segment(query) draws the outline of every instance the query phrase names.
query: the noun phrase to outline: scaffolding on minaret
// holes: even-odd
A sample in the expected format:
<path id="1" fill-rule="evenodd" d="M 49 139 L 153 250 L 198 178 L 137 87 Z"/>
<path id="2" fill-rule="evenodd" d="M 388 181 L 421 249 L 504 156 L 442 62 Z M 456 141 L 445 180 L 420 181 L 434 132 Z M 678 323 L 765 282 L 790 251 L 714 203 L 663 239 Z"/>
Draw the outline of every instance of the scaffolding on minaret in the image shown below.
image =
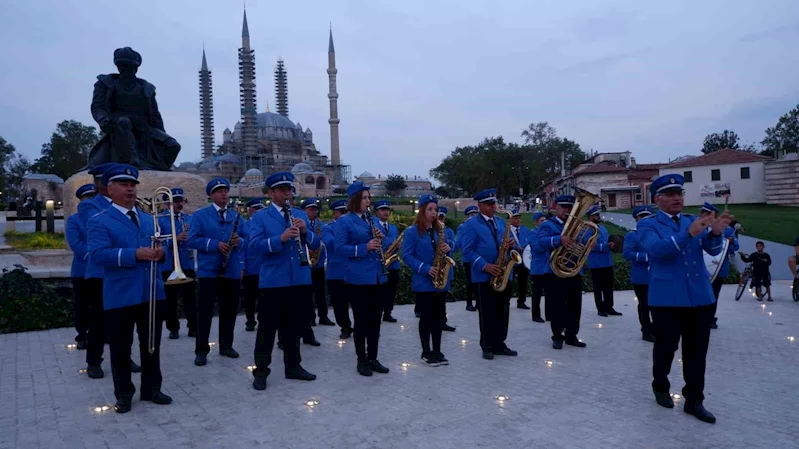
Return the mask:
<path id="1" fill-rule="evenodd" d="M 282 58 L 278 58 L 276 67 L 274 71 L 275 83 L 276 109 L 277 113 L 285 117 L 289 117 L 288 96 L 287 75 Z"/>
<path id="2" fill-rule="evenodd" d="M 200 95 L 201 140 L 202 158 L 205 159 L 212 156 L 214 148 L 214 138 L 213 99 L 213 92 L 211 71 L 208 69 L 205 51 L 203 47 L 202 64 L 199 73 Z"/>
<path id="3" fill-rule="evenodd" d="M 242 151 L 245 158 L 257 155 L 257 120 L 254 52 L 250 47 L 249 33 L 246 12 L 245 8 L 243 20 L 242 35 L 242 47 L 238 50 L 240 91 L 241 123 Z"/>

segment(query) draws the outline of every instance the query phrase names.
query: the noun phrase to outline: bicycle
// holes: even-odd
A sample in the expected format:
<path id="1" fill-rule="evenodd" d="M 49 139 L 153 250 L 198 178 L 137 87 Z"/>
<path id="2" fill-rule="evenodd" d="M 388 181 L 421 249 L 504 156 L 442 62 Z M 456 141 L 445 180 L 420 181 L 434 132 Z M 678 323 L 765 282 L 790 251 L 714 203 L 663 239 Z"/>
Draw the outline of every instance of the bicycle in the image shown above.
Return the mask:
<path id="1" fill-rule="evenodd" d="M 753 272 L 753 266 L 752 262 L 748 262 L 739 280 L 739 284 L 736 293 L 735 300 L 739 301 L 743 294 L 746 289 L 747 284 L 749 283 L 752 278 Z M 794 289 L 794 295 L 796 295 L 797 286 Z M 739 254 L 744 254 L 743 252 Z"/>

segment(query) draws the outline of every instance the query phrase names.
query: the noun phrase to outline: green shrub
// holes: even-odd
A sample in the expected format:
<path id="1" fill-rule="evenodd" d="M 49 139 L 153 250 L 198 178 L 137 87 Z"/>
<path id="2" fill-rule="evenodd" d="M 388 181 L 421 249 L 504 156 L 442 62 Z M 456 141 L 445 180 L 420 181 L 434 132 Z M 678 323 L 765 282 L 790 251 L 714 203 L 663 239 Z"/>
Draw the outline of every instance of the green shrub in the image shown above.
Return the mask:
<path id="1" fill-rule="evenodd" d="M 56 289 L 41 280 L 34 278 L 26 272 L 24 267 L 17 264 L 13 270 L 4 269 L 0 282 L 0 333 L 13 333 L 64 327 L 68 327 L 73 325 L 72 299 L 70 295 L 59 294 Z"/>
<path id="2" fill-rule="evenodd" d="M 49 249 L 66 249 L 67 245 L 64 233 L 57 233 L 51 234 L 44 232 L 35 232 L 31 233 L 7 231 L 3 234 L 7 244 L 15 249 L 20 250 Z"/>

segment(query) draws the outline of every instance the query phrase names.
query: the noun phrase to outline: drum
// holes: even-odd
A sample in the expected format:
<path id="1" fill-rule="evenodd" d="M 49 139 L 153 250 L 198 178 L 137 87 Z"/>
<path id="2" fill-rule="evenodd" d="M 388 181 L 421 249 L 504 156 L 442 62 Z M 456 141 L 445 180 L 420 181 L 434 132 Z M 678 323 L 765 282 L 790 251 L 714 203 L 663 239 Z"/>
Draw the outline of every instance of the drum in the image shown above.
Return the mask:
<path id="1" fill-rule="evenodd" d="M 724 237 L 721 252 L 717 256 L 713 256 L 707 253 L 708 252 L 703 252 L 704 260 L 707 272 L 712 283 L 718 275 L 728 251 L 729 245 L 729 240 Z"/>
<path id="2" fill-rule="evenodd" d="M 528 244 L 524 249 L 523 251 L 522 258 L 524 266 L 529 270 L 533 269 L 532 268 L 532 253 L 531 246 Z"/>

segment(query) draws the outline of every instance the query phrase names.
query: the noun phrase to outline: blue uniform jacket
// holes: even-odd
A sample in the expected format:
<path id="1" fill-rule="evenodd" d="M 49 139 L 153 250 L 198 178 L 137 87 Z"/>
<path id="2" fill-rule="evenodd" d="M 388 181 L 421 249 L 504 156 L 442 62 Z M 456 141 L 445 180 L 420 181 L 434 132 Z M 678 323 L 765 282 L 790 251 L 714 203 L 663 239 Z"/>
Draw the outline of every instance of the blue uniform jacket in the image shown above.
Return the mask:
<path id="1" fill-rule="evenodd" d="M 320 241 L 320 242 L 324 243 L 321 234 L 324 225 L 320 219 L 316 218 L 315 220 L 309 222 L 309 232 L 313 232 Z M 319 245 L 323 247 L 322 248 L 317 264 L 311 268 L 316 269 L 324 269 L 325 265 L 326 258 L 328 257 L 325 245 Z"/>
<path id="2" fill-rule="evenodd" d="M 84 227 L 87 231 L 88 236 L 88 222 L 90 218 L 107 209 L 111 206 L 111 201 L 102 195 L 99 194 L 92 198 L 93 199 L 83 201 L 78 204 L 78 214 Z M 94 262 L 92 260 L 91 253 L 87 262 L 85 279 L 98 279 L 103 278 L 103 268 Z"/>
<path id="3" fill-rule="evenodd" d="M 253 248 L 251 239 L 253 223 L 253 217 L 244 222 L 244 227 L 249 237 L 247 246 L 245 248 L 245 276 L 259 275 L 262 263 L 263 263 L 263 254 L 258 252 Z"/>
<path id="4" fill-rule="evenodd" d="M 553 274 L 549 261 L 551 256 L 552 251 L 561 246 L 561 236 L 565 223 L 556 217 L 554 217 L 545 221 L 538 227 L 539 231 L 537 237 L 537 245 L 539 251 L 546 251 L 546 258 L 548 262 L 545 265 L 545 274 Z M 583 274 L 583 269 L 581 269 L 579 274 Z"/>
<path id="5" fill-rule="evenodd" d="M 731 258 L 739 249 L 739 242 L 733 228 L 728 226 L 724 231 L 724 238 L 733 237 L 733 243 L 728 246 L 727 254 L 722 262 L 722 266 L 719 272 L 718 277 L 725 278 L 729 275 Z"/>
<path id="6" fill-rule="evenodd" d="M 263 255 L 259 278 L 259 289 L 276 288 L 311 284 L 311 269 L 308 265 L 302 267 L 297 243 L 294 238 L 281 243 L 280 235 L 288 228 L 283 213 L 271 204 L 265 211 L 255 214 L 251 220 L 249 250 Z M 303 245 L 312 250 L 319 249 L 321 241 L 316 234 L 310 231 L 309 222 L 306 215 L 301 209 L 291 207 L 292 217 L 305 221 L 308 231 L 303 239 Z"/>
<path id="7" fill-rule="evenodd" d="M 645 285 L 649 285 L 649 257 L 639 240 L 639 234 L 635 229 L 626 234 L 624 244 L 623 257 L 631 263 L 631 273 L 630 278 L 632 284 Z"/>
<path id="8" fill-rule="evenodd" d="M 479 283 L 488 282 L 492 276 L 488 273 L 481 270 L 489 263 L 494 264 L 498 257 L 498 250 L 504 234 L 506 225 L 505 221 L 496 216 L 493 217 L 496 227 L 496 239 L 490 228 L 490 224 L 480 215 L 465 222 L 464 225 L 462 241 L 462 257 L 464 262 L 471 263 L 472 283 Z M 513 278 L 512 272 L 509 281 Z"/>
<path id="9" fill-rule="evenodd" d="M 462 243 L 463 235 L 464 231 L 463 230 L 466 222 L 459 225 L 455 234 L 455 245 L 453 248 L 453 252 L 457 253 L 462 251 Z M 463 263 L 468 263 L 467 261 Z"/>
<path id="10" fill-rule="evenodd" d="M 510 235 L 516 242 L 519 248 L 515 248 L 519 253 L 521 255 L 525 247 L 527 246 L 529 237 L 530 230 L 524 226 L 519 227 L 518 235 L 516 237 L 512 231 Z"/>
<path id="11" fill-rule="evenodd" d="M 220 216 L 212 204 L 193 213 L 187 241 L 189 247 L 198 251 L 198 263 L 197 278 L 214 278 L 218 276 L 218 271 L 221 267 L 223 258 L 217 247 L 220 241 L 227 243 L 230 239 L 235 220 L 238 220 L 237 234 L 240 238 L 239 245 L 231 251 L 224 277 L 230 279 L 240 279 L 241 271 L 245 269 L 244 260 L 244 250 L 247 245 L 247 230 L 244 225 L 244 220 L 240 215 L 231 209 L 227 209 L 224 223 L 220 220 Z"/>
<path id="12" fill-rule="evenodd" d="M 537 242 L 540 228 L 536 226 L 528 235 L 528 242 L 531 248 L 532 256 L 530 275 L 542 275 L 546 274 L 550 263 L 548 249 L 540 247 Z"/>
<path id="13" fill-rule="evenodd" d="M 103 286 L 103 302 L 104 310 L 121 308 L 149 302 L 150 288 L 150 261 L 136 261 L 135 253 L 138 248 L 149 248 L 154 231 L 153 217 L 137 209 L 139 228 L 135 225 L 131 219 L 112 207 L 90 218 L 88 225 L 88 249 L 94 262 L 104 269 Z M 163 300 L 165 296 L 162 278 L 159 274 L 155 276 L 156 284 L 156 299 Z"/>
<path id="14" fill-rule="evenodd" d="M 721 249 L 721 236 L 714 237 L 706 229 L 696 237 L 691 237 L 688 230 L 692 222 L 696 220 L 695 216 L 681 214 L 679 226 L 661 210 L 655 217 L 640 221 L 637 226 L 641 244 L 650 256 L 649 306 L 678 307 L 693 307 L 713 304 L 715 299 L 704 262 L 703 250 L 712 255 L 718 255 Z"/>
<path id="15" fill-rule="evenodd" d="M 331 280 L 344 280 L 347 259 L 338 254 L 335 250 L 335 229 L 338 224 L 338 221 L 333 221 L 323 227 L 322 231 L 323 241 L 328 254 L 326 270 L 326 279 Z"/>
<path id="16" fill-rule="evenodd" d="M 586 266 L 589 268 L 601 268 L 613 266 L 612 258 L 609 246 L 608 247 L 609 234 L 604 225 L 599 224 L 599 236 L 594 247 L 588 256 Z"/>
<path id="17" fill-rule="evenodd" d="M 367 243 L 373 238 L 370 225 L 358 215 L 353 213 L 348 213 L 338 220 L 335 229 L 335 238 L 334 243 L 336 254 L 346 259 L 344 278 L 344 282 L 355 285 L 373 285 L 384 284 L 387 280 L 387 276 L 382 273 L 381 262 L 377 251 L 367 251 Z M 387 239 L 383 239 L 382 244 L 383 252 L 387 249 L 389 243 Z"/>
<path id="18" fill-rule="evenodd" d="M 180 263 L 183 270 L 194 270 L 194 250 L 188 246 L 188 240 L 185 242 L 178 242 L 178 250 Z M 165 240 L 163 244 L 165 251 L 165 260 L 161 267 L 161 271 L 171 273 L 174 269 L 174 262 L 172 252 L 172 238 Z M 176 236 L 183 232 L 184 224 L 191 224 L 191 217 L 189 214 L 181 213 L 174 218 Z M 158 218 L 161 236 L 170 235 L 172 231 L 168 213 L 162 213 Z"/>
<path id="19" fill-rule="evenodd" d="M 86 230 L 82 223 L 78 214 L 73 214 L 67 219 L 65 228 L 66 238 L 73 255 L 70 276 L 74 278 L 84 278 L 88 261 L 87 240 Z"/>
<path id="20" fill-rule="evenodd" d="M 399 236 L 399 232 L 397 226 L 387 222 L 388 230 L 384 227 L 376 217 L 373 217 L 374 222 L 376 227 L 384 234 L 384 242 L 386 248 L 392 244 Z M 401 268 L 400 263 L 398 257 L 398 260 L 389 265 L 388 269 L 391 271 L 399 271 Z M 401 248 L 397 249 L 397 254 L 401 256 Z"/>
<path id="21" fill-rule="evenodd" d="M 431 241 L 429 233 L 425 232 L 420 236 L 415 225 L 411 225 L 405 230 L 401 250 L 401 259 L 412 271 L 411 287 L 413 292 L 442 292 L 449 291 L 451 287 L 452 277 L 453 272 L 451 268 L 445 288 L 440 290 L 435 288 L 432 283 L 432 279 L 428 273 L 434 260 L 435 250 Z M 448 227 L 445 231 L 445 243 L 454 248 L 454 234 Z M 434 237 L 436 248 L 440 241 L 437 232 L 434 232 Z M 447 254 L 452 257 L 452 250 Z"/>

